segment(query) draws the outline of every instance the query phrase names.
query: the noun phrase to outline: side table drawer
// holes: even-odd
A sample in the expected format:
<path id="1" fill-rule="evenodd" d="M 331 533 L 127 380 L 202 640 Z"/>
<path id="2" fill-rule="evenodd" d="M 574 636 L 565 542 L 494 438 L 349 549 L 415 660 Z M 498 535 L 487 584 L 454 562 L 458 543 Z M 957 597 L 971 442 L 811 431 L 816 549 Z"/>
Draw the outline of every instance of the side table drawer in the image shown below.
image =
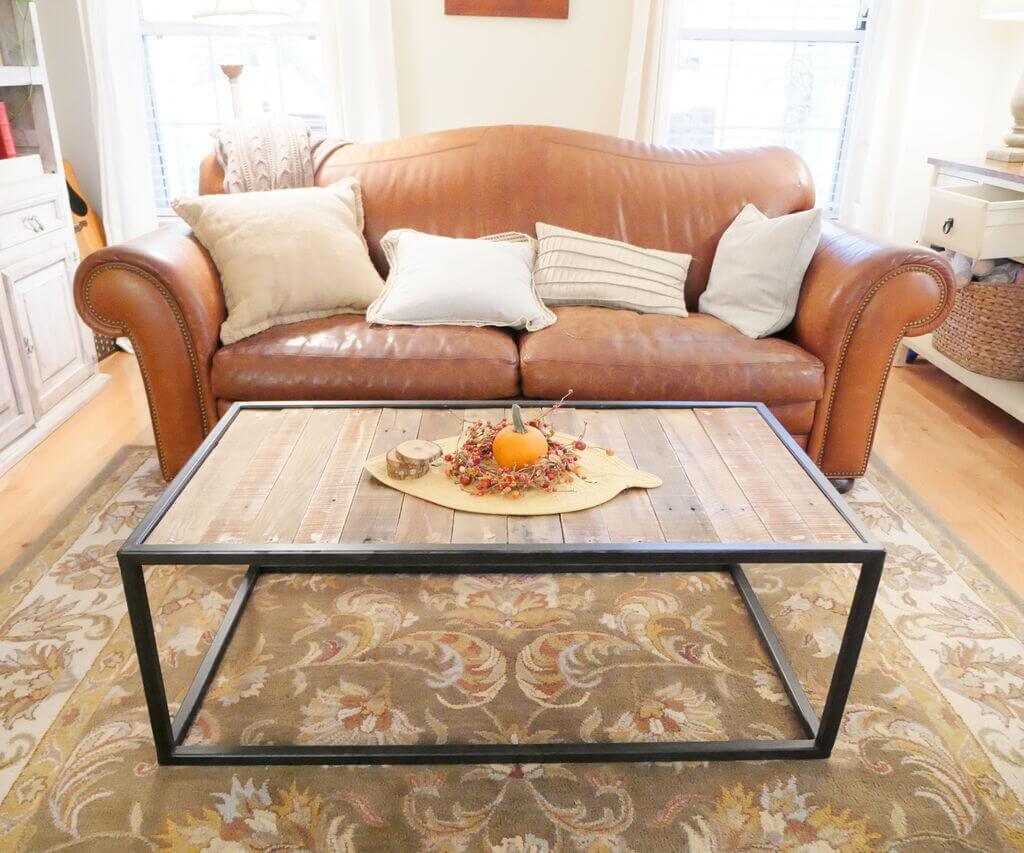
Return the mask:
<path id="1" fill-rule="evenodd" d="M 936 187 L 931 189 L 923 237 L 925 242 L 956 251 L 975 259 L 986 259 L 1024 255 L 1024 193 L 990 185 L 979 185 Z"/>

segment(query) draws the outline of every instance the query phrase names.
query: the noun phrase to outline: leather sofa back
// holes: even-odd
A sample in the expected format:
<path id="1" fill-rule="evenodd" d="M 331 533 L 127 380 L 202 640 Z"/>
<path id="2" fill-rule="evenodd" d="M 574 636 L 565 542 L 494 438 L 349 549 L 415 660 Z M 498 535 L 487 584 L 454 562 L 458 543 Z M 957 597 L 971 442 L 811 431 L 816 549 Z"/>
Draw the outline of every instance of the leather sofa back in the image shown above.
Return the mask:
<path id="1" fill-rule="evenodd" d="M 552 127 L 512 125 L 459 129 L 340 148 L 325 161 L 317 175 L 318 186 L 349 176 L 359 177 L 363 190 L 367 238 L 374 261 L 383 273 L 387 268 L 378 241 L 390 228 L 405 227 L 449 236 L 472 237 L 513 230 L 534 234 L 537 220 L 646 247 L 689 253 L 694 256 L 686 286 L 687 303 L 692 310 L 706 283 L 720 235 L 746 203 L 752 203 L 772 217 L 810 208 L 815 203 L 811 173 L 797 154 L 781 147 L 726 151 L 688 151 L 639 143 L 608 136 Z M 204 162 L 201 191 L 219 191 L 218 171 Z"/>

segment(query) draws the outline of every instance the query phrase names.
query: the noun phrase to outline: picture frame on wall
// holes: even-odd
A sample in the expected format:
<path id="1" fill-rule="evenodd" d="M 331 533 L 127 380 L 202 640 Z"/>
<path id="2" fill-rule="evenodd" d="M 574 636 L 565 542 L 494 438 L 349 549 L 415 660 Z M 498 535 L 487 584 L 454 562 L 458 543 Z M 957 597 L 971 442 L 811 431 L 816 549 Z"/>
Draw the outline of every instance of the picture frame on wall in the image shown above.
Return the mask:
<path id="1" fill-rule="evenodd" d="M 445 0 L 445 15 L 474 16 L 521 17 L 563 19 L 568 18 L 569 0 Z"/>

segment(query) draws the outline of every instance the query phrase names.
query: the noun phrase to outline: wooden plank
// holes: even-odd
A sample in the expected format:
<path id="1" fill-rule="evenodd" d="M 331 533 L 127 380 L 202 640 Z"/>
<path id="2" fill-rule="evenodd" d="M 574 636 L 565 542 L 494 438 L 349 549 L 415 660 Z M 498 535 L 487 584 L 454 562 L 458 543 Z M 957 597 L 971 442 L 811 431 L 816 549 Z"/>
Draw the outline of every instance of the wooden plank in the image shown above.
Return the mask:
<path id="1" fill-rule="evenodd" d="M 667 410 L 659 410 L 659 418 L 686 475 L 692 485 L 720 540 L 732 543 L 772 541 L 772 538 L 692 410 Z"/>
<path id="2" fill-rule="evenodd" d="M 375 433 L 367 455 L 360 463 L 360 476 L 340 541 L 347 543 L 393 543 L 400 514 L 404 494 L 376 481 L 369 473 L 362 469 L 362 462 L 367 458 L 384 454 L 396 445 L 417 436 L 422 411 L 418 409 L 391 409 L 385 408 L 381 410 Z"/>
<path id="3" fill-rule="evenodd" d="M 290 543 L 294 541 L 300 524 L 347 418 L 347 409 L 315 409 L 257 517 L 253 522 L 248 540 L 265 543 Z"/>
<path id="4" fill-rule="evenodd" d="M 647 492 L 666 540 L 672 542 L 718 542 L 718 536 L 662 427 L 657 411 L 636 409 L 618 411 L 619 421 L 630 448 L 636 466 L 662 478 L 663 486 Z"/>
<path id="5" fill-rule="evenodd" d="M 507 517 L 503 515 L 489 515 L 456 511 L 453 517 L 451 544 L 483 544 L 506 543 L 508 539 Z M 474 419 L 499 420 L 503 417 L 503 409 L 498 408 L 463 410 L 464 423 Z"/>
<path id="6" fill-rule="evenodd" d="M 612 543 L 665 542 L 665 536 L 651 502 L 648 490 L 630 488 L 598 507 Z M 577 412 L 587 424 L 585 439 L 589 444 L 612 450 L 627 464 L 636 465 L 633 455 L 619 419 L 620 410 L 594 410 Z"/>
<path id="7" fill-rule="evenodd" d="M 745 439 L 780 489 L 784 492 L 818 541 L 847 542 L 860 540 L 856 533 L 842 517 L 830 501 L 807 474 L 759 413 L 754 409 L 737 410 L 736 418 L 742 429 Z"/>
<path id="8" fill-rule="evenodd" d="M 217 515 L 246 470 L 246 466 L 264 437 L 276 420 L 277 413 L 272 411 L 250 410 L 241 411 L 205 461 L 147 539 L 147 544 L 196 544 Z"/>
<path id="9" fill-rule="evenodd" d="M 277 412 L 270 428 L 246 466 L 244 473 L 199 540 L 205 543 L 240 543 L 250 541 L 252 523 L 260 512 L 312 414 L 312 409 L 285 409 Z"/>
<path id="10" fill-rule="evenodd" d="M 521 516 L 508 516 L 508 542 L 513 543 L 537 544 L 558 543 L 564 542 L 561 518 L 559 514 L 549 514 L 545 515 Z"/>
<path id="11" fill-rule="evenodd" d="M 814 542 L 815 535 L 791 502 L 785 490 L 776 483 L 744 436 L 745 428 L 736 413 L 743 409 L 714 409 L 696 409 L 697 418 L 773 539 L 779 542 Z"/>
<path id="12" fill-rule="evenodd" d="M 564 543 L 607 543 L 611 542 L 607 525 L 599 507 L 571 513 L 564 513 L 560 516 Z M 575 408 L 562 408 L 553 413 L 547 420 L 559 431 L 576 436 L 583 431 L 584 423 L 580 414 Z"/>
<path id="13" fill-rule="evenodd" d="M 429 543 L 449 543 L 451 539 L 454 513 L 451 509 L 406 494 L 403 501 L 395 536 L 395 542 L 408 544 Z M 458 410 L 440 409 L 423 409 L 417 437 L 428 440 L 438 440 L 460 433 L 462 417 Z"/>
<path id="14" fill-rule="evenodd" d="M 297 529 L 294 541 L 298 543 L 336 543 L 340 540 L 363 470 L 363 466 L 380 417 L 380 409 L 350 409 L 342 426 Z"/>

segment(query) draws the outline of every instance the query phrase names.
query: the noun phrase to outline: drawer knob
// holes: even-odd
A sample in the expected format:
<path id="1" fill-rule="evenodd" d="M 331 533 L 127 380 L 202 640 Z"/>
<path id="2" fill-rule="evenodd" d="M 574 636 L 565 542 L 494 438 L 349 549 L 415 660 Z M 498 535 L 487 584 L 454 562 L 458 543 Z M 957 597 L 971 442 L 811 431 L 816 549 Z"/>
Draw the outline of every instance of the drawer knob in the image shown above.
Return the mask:
<path id="1" fill-rule="evenodd" d="M 943 233 L 947 235 L 952 231 L 954 227 L 955 221 L 954 217 L 949 217 L 944 223 L 942 227 Z"/>

